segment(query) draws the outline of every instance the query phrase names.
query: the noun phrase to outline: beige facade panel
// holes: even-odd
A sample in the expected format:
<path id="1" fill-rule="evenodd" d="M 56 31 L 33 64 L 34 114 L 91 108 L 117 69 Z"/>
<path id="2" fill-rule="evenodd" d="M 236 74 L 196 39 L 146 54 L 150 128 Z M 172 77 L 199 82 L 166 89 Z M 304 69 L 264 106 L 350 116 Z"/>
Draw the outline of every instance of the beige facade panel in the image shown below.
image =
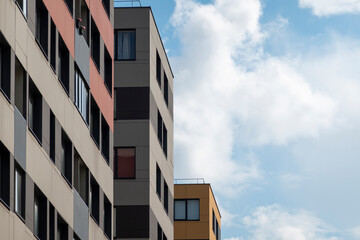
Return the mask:
<path id="1" fill-rule="evenodd" d="M 3 34 L 6 38 L 10 46 L 14 49 L 15 49 L 15 34 L 16 36 L 15 30 L 16 9 L 17 7 L 14 1 L 8 0 L 4 0 L 0 1 L 0 17 L 1 19 L 0 24 L 0 28 Z"/>
<path id="2" fill-rule="evenodd" d="M 114 82 L 115 88 L 118 87 L 142 87 L 147 86 L 149 85 L 148 80 L 149 72 L 149 68 L 148 63 L 137 63 L 123 62 L 115 61 L 114 64 L 114 68 L 115 76 L 121 76 L 121 81 L 116 81 Z"/>
<path id="3" fill-rule="evenodd" d="M 7 100 L 1 92 L 0 95 L 0 139 L 7 148 L 11 153 L 13 156 L 14 154 L 14 109 Z"/>
<path id="4" fill-rule="evenodd" d="M 92 218 L 93 217 L 89 217 L 89 240 L 108 240 L 105 236 L 103 232 L 95 222 Z"/>

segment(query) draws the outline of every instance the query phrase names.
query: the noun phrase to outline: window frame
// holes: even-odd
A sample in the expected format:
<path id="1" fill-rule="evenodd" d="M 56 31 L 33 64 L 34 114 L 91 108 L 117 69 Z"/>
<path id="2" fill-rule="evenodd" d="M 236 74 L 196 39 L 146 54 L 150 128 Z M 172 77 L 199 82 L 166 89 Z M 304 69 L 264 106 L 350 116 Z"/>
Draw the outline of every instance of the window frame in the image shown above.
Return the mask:
<path id="1" fill-rule="evenodd" d="M 200 199 L 198 198 L 191 198 L 187 199 L 174 199 L 174 221 L 200 221 Z M 199 204 L 199 209 L 198 207 L 199 211 L 199 218 L 197 219 L 188 219 L 188 201 L 192 201 L 193 200 L 197 200 Z M 176 204 L 175 202 L 177 201 L 185 201 L 185 218 L 183 219 L 176 219 L 175 210 L 176 212 L 175 208 Z"/>
<path id="2" fill-rule="evenodd" d="M 115 44 L 114 61 L 136 61 L 136 29 L 132 28 L 128 29 L 115 29 L 114 34 L 115 40 Z M 129 32 L 134 34 L 134 43 L 132 44 L 131 45 L 130 53 L 133 54 L 133 57 L 127 58 L 120 58 L 118 55 L 119 51 L 118 50 L 119 46 L 118 44 L 119 32 Z M 130 37 L 131 39 L 131 36 Z M 132 52 L 134 53 L 131 53 Z"/>
<path id="3" fill-rule="evenodd" d="M 89 175 L 89 170 L 85 163 L 76 149 L 74 147 L 74 188 L 78 193 L 87 206 L 88 205 L 89 191 L 88 181 Z M 85 189 L 82 188 L 86 187 L 85 188 Z"/>
<path id="4" fill-rule="evenodd" d="M 75 63 L 74 80 L 74 104 L 76 107 L 82 118 L 85 122 L 88 127 L 89 124 L 89 119 L 90 93 L 90 89 L 85 79 L 81 73 L 79 68 L 78 68 Z M 85 98 L 84 97 L 84 89 L 86 93 L 86 102 L 84 103 Z"/>
<path id="5" fill-rule="evenodd" d="M 134 146 L 129 146 L 127 147 L 115 147 L 114 150 L 114 179 L 120 180 L 131 179 L 136 179 L 136 147 Z M 133 161 L 134 168 L 133 177 L 119 177 L 118 168 L 119 164 L 118 159 L 118 150 L 120 149 L 133 149 L 134 151 L 134 163 Z"/>
<path id="6" fill-rule="evenodd" d="M 62 128 L 61 137 L 61 149 L 60 170 L 61 174 L 71 188 L 72 188 L 73 179 L 72 179 L 73 159 L 72 160 L 73 150 L 72 143 L 70 139 L 64 130 Z"/>

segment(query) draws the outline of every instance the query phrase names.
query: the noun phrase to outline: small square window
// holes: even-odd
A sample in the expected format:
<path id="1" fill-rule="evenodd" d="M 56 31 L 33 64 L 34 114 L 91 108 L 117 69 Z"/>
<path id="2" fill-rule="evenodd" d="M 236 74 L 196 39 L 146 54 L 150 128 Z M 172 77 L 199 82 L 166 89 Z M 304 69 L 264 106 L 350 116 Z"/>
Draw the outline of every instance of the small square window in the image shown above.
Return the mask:
<path id="1" fill-rule="evenodd" d="M 119 178 L 128 179 L 135 178 L 135 170 L 136 162 L 135 151 L 135 147 L 131 147 L 133 148 L 115 148 L 114 152 L 115 157 L 114 161 L 116 170 L 115 168 L 114 174 L 115 172 L 115 178 Z"/>

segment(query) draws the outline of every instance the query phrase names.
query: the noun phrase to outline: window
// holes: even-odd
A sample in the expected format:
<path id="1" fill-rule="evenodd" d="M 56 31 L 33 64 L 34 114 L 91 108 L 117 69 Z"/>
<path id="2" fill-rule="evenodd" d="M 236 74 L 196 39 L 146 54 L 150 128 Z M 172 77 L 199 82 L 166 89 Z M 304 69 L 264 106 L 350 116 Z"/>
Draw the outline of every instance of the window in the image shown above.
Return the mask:
<path id="1" fill-rule="evenodd" d="M 158 112 L 158 124 L 157 128 L 158 130 L 157 135 L 158 133 L 158 138 L 160 145 L 162 148 L 165 155 L 166 157 L 167 155 L 167 129 L 159 111 Z"/>
<path id="2" fill-rule="evenodd" d="M 68 226 L 64 219 L 58 214 L 57 225 L 57 240 L 68 240 Z"/>
<path id="3" fill-rule="evenodd" d="M 23 13 L 26 18 L 27 16 L 27 0 L 15 0 L 17 4 Z"/>
<path id="4" fill-rule="evenodd" d="M 86 204 L 88 203 L 88 169 L 87 167 L 76 150 L 74 152 L 74 186 L 77 191 Z"/>
<path id="5" fill-rule="evenodd" d="M 167 130 L 165 124 L 163 124 L 163 151 L 165 155 L 166 157 L 167 155 Z"/>
<path id="6" fill-rule="evenodd" d="M 110 239 L 111 239 L 111 235 L 112 221 L 112 206 L 110 202 L 106 196 L 105 194 L 104 197 L 104 232 L 106 236 Z"/>
<path id="7" fill-rule="evenodd" d="M 36 0 L 36 39 L 42 51 L 45 55 L 47 58 L 48 52 L 48 12 L 42 0 Z"/>
<path id="8" fill-rule="evenodd" d="M 74 240 L 80 240 L 80 239 L 74 232 L 73 239 Z"/>
<path id="9" fill-rule="evenodd" d="M 168 186 L 165 180 L 164 181 L 164 207 L 166 211 L 167 213 L 168 211 Z"/>
<path id="10" fill-rule="evenodd" d="M 88 117 L 89 101 L 89 92 L 88 87 L 79 71 L 77 67 L 75 67 L 75 104 L 86 123 L 90 122 Z"/>
<path id="11" fill-rule="evenodd" d="M 10 47 L 5 39 L 1 33 L 0 34 L 0 89 L 4 94 L 6 98 L 10 101 L 10 54 L 11 52 Z"/>
<path id="12" fill-rule="evenodd" d="M 10 154 L 6 147 L 0 142 L 0 201 L 4 203 L 9 209 L 10 203 Z"/>
<path id="13" fill-rule="evenodd" d="M 28 111 L 29 109 L 28 118 L 28 124 L 31 131 L 36 138 L 39 143 L 41 144 L 42 140 L 42 97 L 39 91 L 34 84 L 30 78 L 29 81 L 29 90 Z"/>
<path id="14" fill-rule="evenodd" d="M 169 96 L 168 91 L 168 86 L 169 88 L 168 83 L 168 79 L 164 71 L 164 98 L 167 106 L 168 104 L 168 94 Z"/>
<path id="15" fill-rule="evenodd" d="M 61 168 L 60 170 L 64 178 L 66 179 L 70 186 L 71 186 L 72 182 L 72 144 L 68 137 L 64 131 L 62 131 L 62 140 L 61 159 Z"/>
<path id="16" fill-rule="evenodd" d="M 114 175 L 115 173 L 115 178 L 126 179 L 131 179 L 135 178 L 135 168 L 136 164 L 135 151 L 135 147 L 130 147 L 132 148 L 115 148 L 114 151 L 114 160 L 115 168 Z"/>
<path id="17" fill-rule="evenodd" d="M 70 13 L 71 13 L 72 16 L 73 12 L 73 0 L 64 0 L 64 1 L 66 4 Z"/>
<path id="18" fill-rule="evenodd" d="M 60 34 L 58 35 L 59 39 L 59 44 L 58 63 L 58 77 L 62 85 L 68 94 L 69 94 L 69 52 Z"/>
<path id="19" fill-rule="evenodd" d="M 102 145 L 101 149 L 102 153 L 105 158 L 108 164 L 109 162 L 109 127 L 104 117 L 102 116 L 101 120 L 102 124 L 101 131 L 102 140 L 101 138 Z"/>
<path id="20" fill-rule="evenodd" d="M 55 240 L 55 210 L 54 206 L 50 203 L 49 204 L 49 240 Z"/>
<path id="21" fill-rule="evenodd" d="M 158 112 L 158 139 L 160 143 L 161 147 L 162 145 L 162 141 L 163 135 L 162 131 L 163 127 L 163 123 L 161 115 L 159 111 Z"/>
<path id="22" fill-rule="evenodd" d="M 75 3 L 75 15 L 77 23 L 77 28 L 79 28 L 79 33 L 83 35 L 87 44 L 89 44 L 89 11 L 87 6 L 84 0 L 76 0 Z"/>
<path id="23" fill-rule="evenodd" d="M 96 103 L 93 97 L 91 95 L 91 102 L 90 121 L 90 129 L 91 135 L 97 145 L 98 146 L 99 146 L 100 132 L 100 112 L 99 108 Z"/>
<path id="24" fill-rule="evenodd" d="M 50 64 L 54 72 L 57 70 L 55 70 L 56 68 L 56 27 L 52 19 L 51 18 L 50 37 Z"/>
<path id="25" fill-rule="evenodd" d="M 91 175 L 90 182 L 89 200 L 89 204 L 90 214 L 97 223 L 99 224 L 99 186 L 94 177 L 92 176 Z"/>
<path id="26" fill-rule="evenodd" d="M 199 199 L 190 199 L 188 200 L 176 200 L 174 201 L 175 209 L 175 220 L 198 220 L 200 219 L 199 214 Z"/>
<path id="27" fill-rule="evenodd" d="M 219 240 L 221 239 L 221 231 L 220 226 L 217 220 L 216 221 L 216 239 Z"/>
<path id="28" fill-rule="evenodd" d="M 157 233 L 157 238 L 158 240 L 162 240 L 163 232 L 161 227 L 159 223 L 158 222 Z"/>
<path id="29" fill-rule="evenodd" d="M 34 199 L 34 233 L 37 237 L 38 239 L 43 240 L 47 239 L 47 200 L 43 193 L 41 192 L 39 188 L 35 186 Z"/>
<path id="30" fill-rule="evenodd" d="M 104 65 L 105 71 L 104 70 L 105 77 L 105 85 L 107 88 L 111 96 L 112 94 L 112 72 L 113 62 L 109 53 L 105 46 L 105 55 L 104 53 L 105 61 L 104 59 L 105 67 Z"/>
<path id="31" fill-rule="evenodd" d="M 114 89 L 115 96 L 114 99 L 114 118 L 120 120 L 149 119 L 149 106 L 150 94 L 149 87 L 120 87 Z"/>
<path id="32" fill-rule="evenodd" d="M 212 229 L 215 235 L 216 235 L 216 217 L 213 209 L 212 214 Z"/>
<path id="33" fill-rule="evenodd" d="M 110 0 L 102 0 L 103 5 L 106 12 L 109 17 L 110 15 Z"/>
<path id="34" fill-rule="evenodd" d="M 156 77 L 159 85 L 161 88 L 161 60 L 159 55 L 157 51 L 156 54 Z"/>
<path id="35" fill-rule="evenodd" d="M 55 161 L 55 117 L 52 111 L 50 111 L 50 158 L 54 163 Z"/>
<path id="36" fill-rule="evenodd" d="M 15 105 L 16 107 L 25 119 L 26 119 L 26 93 L 27 89 L 26 84 L 26 74 L 25 70 L 17 58 L 16 57 L 15 64 Z"/>
<path id="37" fill-rule="evenodd" d="M 136 43 L 136 39 L 135 30 L 118 30 L 116 31 L 115 32 L 115 59 L 118 60 L 135 60 L 136 58 L 136 49 L 135 51 Z"/>
<path id="38" fill-rule="evenodd" d="M 158 165 L 156 165 L 156 190 L 159 197 L 161 200 L 161 171 Z"/>
<path id="39" fill-rule="evenodd" d="M 91 55 L 93 60 L 94 60 L 95 65 L 99 71 L 100 67 L 100 35 L 97 27 L 93 19 L 91 19 Z"/>
<path id="40" fill-rule="evenodd" d="M 16 163 L 15 168 L 15 179 L 14 183 L 15 191 L 14 189 L 15 197 L 15 212 L 23 219 L 25 219 L 25 173 Z"/>

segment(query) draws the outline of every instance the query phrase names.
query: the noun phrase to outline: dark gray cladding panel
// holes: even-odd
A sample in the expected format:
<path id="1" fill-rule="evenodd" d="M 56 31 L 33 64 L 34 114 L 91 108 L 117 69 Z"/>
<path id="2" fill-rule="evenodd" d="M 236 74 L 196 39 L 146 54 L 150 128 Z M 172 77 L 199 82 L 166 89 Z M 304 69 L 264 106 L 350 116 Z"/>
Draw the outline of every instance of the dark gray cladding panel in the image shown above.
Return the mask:
<path id="1" fill-rule="evenodd" d="M 116 97 L 116 119 L 124 120 L 137 119 L 149 119 L 149 94 L 150 92 L 149 87 L 123 87 L 119 88 L 116 88 Z"/>
<path id="2" fill-rule="evenodd" d="M 80 35 L 77 28 L 75 28 L 75 61 L 80 70 L 88 85 L 90 85 L 89 70 L 89 65 L 90 51 L 89 47 L 86 42 L 84 36 Z"/>
<path id="3" fill-rule="evenodd" d="M 116 234 L 115 238 L 149 238 L 149 205 L 135 205 L 131 206 L 116 206 Z"/>
<path id="4" fill-rule="evenodd" d="M 84 240 L 88 240 L 89 236 L 88 237 L 89 230 L 88 207 L 77 192 L 78 191 L 74 190 L 74 231 L 80 239 Z"/>
<path id="5" fill-rule="evenodd" d="M 17 109 L 18 108 L 14 108 L 14 152 L 15 158 L 19 165 L 25 170 L 26 170 L 26 121 L 21 114 Z"/>

